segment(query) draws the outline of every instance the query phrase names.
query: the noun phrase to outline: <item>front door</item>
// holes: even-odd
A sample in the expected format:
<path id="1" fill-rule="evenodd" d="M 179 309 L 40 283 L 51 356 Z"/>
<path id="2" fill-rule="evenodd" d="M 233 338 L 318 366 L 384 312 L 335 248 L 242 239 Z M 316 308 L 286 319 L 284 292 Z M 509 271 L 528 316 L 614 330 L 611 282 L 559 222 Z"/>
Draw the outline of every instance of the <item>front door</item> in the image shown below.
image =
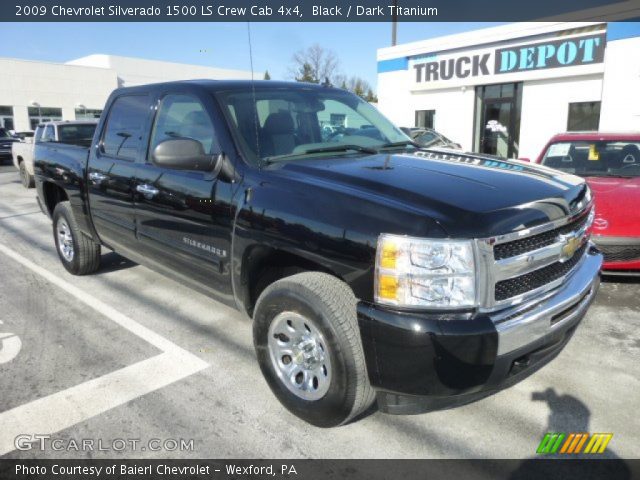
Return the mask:
<path id="1" fill-rule="evenodd" d="M 135 234 L 135 183 L 136 161 L 145 149 L 151 105 L 149 95 L 124 95 L 115 99 L 109 110 L 102 137 L 99 143 L 90 154 L 87 176 L 90 208 L 93 222 L 101 239 L 106 245 L 116 249 L 135 250 L 136 239 Z"/>
<path id="2" fill-rule="evenodd" d="M 517 158 L 519 147 L 520 112 L 522 84 L 516 83 L 481 86 L 476 88 L 477 104 L 474 149 L 478 152 L 506 158 Z"/>
<path id="3" fill-rule="evenodd" d="M 138 165 L 136 176 L 137 199 L 136 204 L 137 232 L 140 252 L 157 267 L 180 280 L 184 280 L 213 294 L 226 303 L 233 303 L 230 280 L 231 230 L 230 203 L 231 189 L 229 184 L 217 180 L 211 173 L 205 172 L 178 170 L 158 167 L 153 162 L 153 150 L 160 142 L 173 138 L 190 138 L 199 141 L 207 153 L 215 154 L 220 152 L 212 121 L 204 104 L 211 99 L 202 99 L 187 93 L 172 93 L 159 98 L 146 161 Z"/>

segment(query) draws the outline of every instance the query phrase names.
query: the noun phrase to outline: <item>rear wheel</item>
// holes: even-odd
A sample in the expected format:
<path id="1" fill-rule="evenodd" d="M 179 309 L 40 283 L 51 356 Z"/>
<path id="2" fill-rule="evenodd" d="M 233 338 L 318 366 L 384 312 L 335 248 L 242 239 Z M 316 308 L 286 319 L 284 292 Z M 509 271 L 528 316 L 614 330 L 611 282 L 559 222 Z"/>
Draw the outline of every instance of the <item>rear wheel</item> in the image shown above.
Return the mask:
<path id="1" fill-rule="evenodd" d="M 346 423 L 367 409 L 374 401 L 374 391 L 369 384 L 357 321 L 355 297 L 349 287 L 343 282 L 327 274 L 315 272 L 306 272 L 282 279 L 267 287 L 258 300 L 254 316 L 254 343 L 260 367 L 271 389 L 285 407 L 295 415 L 316 426 L 331 427 Z"/>
<path id="2" fill-rule="evenodd" d="M 58 255 L 62 263 L 66 270 L 75 275 L 83 275 L 93 273 L 99 268 L 100 262 L 100 245 L 94 242 L 80 231 L 72 212 L 68 201 L 64 201 L 57 204 L 53 213 L 53 225 L 54 239 Z"/>
<path id="3" fill-rule="evenodd" d="M 19 165 L 19 171 L 23 187 L 28 189 L 34 187 L 34 177 L 28 173 L 24 161 L 22 161 Z"/>

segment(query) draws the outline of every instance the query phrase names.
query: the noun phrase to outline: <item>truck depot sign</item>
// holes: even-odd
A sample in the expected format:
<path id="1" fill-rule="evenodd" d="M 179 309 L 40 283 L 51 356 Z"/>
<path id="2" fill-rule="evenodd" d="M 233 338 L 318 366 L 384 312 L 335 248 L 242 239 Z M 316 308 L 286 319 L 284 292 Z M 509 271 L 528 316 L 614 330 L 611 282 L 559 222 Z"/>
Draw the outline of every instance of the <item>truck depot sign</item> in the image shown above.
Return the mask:
<path id="1" fill-rule="evenodd" d="M 606 35 L 601 33 L 570 38 L 554 39 L 544 42 L 517 45 L 498 49 L 473 55 L 462 55 L 441 59 L 436 56 L 427 57 L 426 61 L 413 63 L 416 83 L 424 83 L 502 74 L 554 68 L 603 63 L 606 40 Z"/>

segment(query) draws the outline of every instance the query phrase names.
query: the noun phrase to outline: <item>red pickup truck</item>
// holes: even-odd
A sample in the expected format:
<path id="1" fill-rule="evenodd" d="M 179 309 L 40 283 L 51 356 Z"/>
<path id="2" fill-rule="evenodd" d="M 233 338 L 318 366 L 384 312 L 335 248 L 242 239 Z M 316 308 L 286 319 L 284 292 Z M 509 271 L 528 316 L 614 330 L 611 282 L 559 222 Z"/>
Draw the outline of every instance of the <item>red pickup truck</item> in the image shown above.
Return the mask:
<path id="1" fill-rule="evenodd" d="M 565 133 L 554 136 L 545 147 L 536 161 L 537 163 L 585 178 L 595 195 L 595 209 L 596 215 L 592 229 L 592 239 L 605 256 L 603 268 L 607 274 L 625 274 L 640 273 L 640 133 L 592 133 Z"/>

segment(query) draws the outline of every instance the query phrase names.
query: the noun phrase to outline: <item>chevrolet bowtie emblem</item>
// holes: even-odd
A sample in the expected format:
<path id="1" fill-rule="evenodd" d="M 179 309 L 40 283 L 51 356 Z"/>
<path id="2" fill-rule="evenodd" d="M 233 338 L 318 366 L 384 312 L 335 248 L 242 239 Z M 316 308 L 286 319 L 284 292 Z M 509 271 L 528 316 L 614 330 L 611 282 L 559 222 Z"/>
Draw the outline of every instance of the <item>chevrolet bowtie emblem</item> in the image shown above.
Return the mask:
<path id="1" fill-rule="evenodd" d="M 581 240 L 578 236 L 572 235 L 560 237 L 564 244 L 561 250 L 561 261 L 566 261 L 572 258 L 575 253 L 581 245 Z"/>

